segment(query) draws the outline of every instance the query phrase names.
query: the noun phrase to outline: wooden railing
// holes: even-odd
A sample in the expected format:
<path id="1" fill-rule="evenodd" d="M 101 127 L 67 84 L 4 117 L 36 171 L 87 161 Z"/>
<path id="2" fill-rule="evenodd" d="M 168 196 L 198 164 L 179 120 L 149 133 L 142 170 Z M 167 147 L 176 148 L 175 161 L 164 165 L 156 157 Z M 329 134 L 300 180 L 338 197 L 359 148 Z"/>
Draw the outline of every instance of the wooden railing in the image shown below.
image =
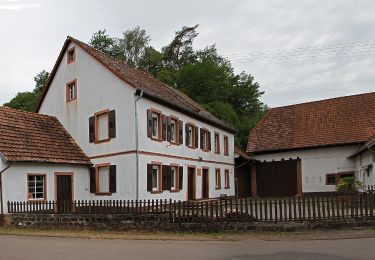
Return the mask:
<path id="1" fill-rule="evenodd" d="M 244 199 L 224 198 L 206 201 L 183 201 L 161 200 L 144 200 L 140 201 L 126 200 L 110 200 L 88 201 L 87 200 L 65 201 L 60 202 L 56 201 L 12 202 L 8 202 L 8 212 L 15 214 L 21 213 L 42 214 L 127 214 L 169 214 L 172 222 L 204 222 L 223 221 L 264 222 L 315 221 L 341 219 L 370 219 L 374 217 L 375 196 L 373 191 L 354 195 L 347 195 L 331 197 L 320 197 L 316 196 L 302 197 L 262 199 L 263 198 L 248 198 Z"/>

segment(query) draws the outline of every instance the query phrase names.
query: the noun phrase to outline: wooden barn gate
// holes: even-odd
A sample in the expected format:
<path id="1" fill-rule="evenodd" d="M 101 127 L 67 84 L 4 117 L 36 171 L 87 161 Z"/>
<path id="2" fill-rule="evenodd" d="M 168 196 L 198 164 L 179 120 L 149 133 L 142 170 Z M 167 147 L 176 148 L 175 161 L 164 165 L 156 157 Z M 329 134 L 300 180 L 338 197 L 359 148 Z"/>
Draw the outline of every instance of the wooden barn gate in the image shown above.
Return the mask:
<path id="1" fill-rule="evenodd" d="M 300 177 L 300 170 L 297 168 L 300 167 L 300 160 L 296 159 L 289 159 L 291 160 L 286 160 L 267 162 L 260 162 L 256 164 L 256 170 L 257 196 L 262 197 L 292 197 L 296 195 L 301 192 L 299 187 Z"/>

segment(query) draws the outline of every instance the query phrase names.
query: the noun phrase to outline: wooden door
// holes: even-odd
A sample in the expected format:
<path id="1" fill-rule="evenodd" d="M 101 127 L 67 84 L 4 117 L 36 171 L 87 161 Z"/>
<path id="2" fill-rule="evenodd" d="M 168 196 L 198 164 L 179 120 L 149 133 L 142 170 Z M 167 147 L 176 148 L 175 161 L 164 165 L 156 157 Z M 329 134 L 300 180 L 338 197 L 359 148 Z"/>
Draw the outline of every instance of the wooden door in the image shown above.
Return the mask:
<path id="1" fill-rule="evenodd" d="M 189 166 L 188 171 L 188 200 L 195 200 L 195 182 L 195 168 L 190 168 Z"/>
<path id="2" fill-rule="evenodd" d="M 208 169 L 203 169 L 202 172 L 202 198 L 207 198 L 205 199 L 209 198 L 209 188 L 208 173 Z"/>
<path id="3" fill-rule="evenodd" d="M 72 193 L 72 176 L 70 175 L 57 175 L 56 178 L 56 198 L 57 202 L 58 212 L 63 213 L 67 213 L 71 212 L 72 206 L 72 202 L 73 198 Z"/>

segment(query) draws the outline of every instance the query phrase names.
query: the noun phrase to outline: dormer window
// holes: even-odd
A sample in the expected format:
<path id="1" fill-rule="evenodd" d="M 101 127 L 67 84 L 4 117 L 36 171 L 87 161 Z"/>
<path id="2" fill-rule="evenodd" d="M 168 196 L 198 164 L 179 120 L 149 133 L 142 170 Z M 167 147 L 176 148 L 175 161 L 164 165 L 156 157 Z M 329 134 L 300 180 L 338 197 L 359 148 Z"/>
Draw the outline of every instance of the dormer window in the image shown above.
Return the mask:
<path id="1" fill-rule="evenodd" d="M 72 48 L 67 51 L 67 63 L 69 64 L 73 62 L 75 62 L 76 58 L 75 47 Z"/>
<path id="2" fill-rule="evenodd" d="M 66 101 L 67 103 L 77 99 L 77 81 L 75 80 L 66 84 Z"/>

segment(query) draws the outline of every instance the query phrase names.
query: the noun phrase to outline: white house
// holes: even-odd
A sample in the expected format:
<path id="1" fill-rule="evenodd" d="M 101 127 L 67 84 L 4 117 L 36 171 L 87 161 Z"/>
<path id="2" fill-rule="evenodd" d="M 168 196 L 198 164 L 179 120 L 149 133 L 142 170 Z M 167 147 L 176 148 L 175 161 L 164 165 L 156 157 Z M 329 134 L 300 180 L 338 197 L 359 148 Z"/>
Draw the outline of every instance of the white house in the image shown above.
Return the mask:
<path id="1" fill-rule="evenodd" d="M 186 95 L 167 85 L 162 83 L 145 71 L 135 69 L 71 37 L 68 37 L 55 64 L 40 102 L 37 109 L 38 113 L 54 116 L 58 119 L 87 155 L 95 166 L 90 169 L 90 187 L 87 199 L 170 199 L 182 200 L 220 197 L 221 194 L 234 195 L 234 129 L 214 117 Z M 86 181 L 74 183 L 85 188 Z"/>
<path id="2" fill-rule="evenodd" d="M 89 159 L 66 131 L 56 118 L 43 115 L 15 110 L 8 108 L 0 107 L 0 192 L 1 214 L 7 212 L 6 202 L 11 201 L 32 201 L 86 199 L 89 187 L 88 170 L 91 164 Z"/>
<path id="3" fill-rule="evenodd" d="M 336 98 L 281 107 L 272 108 L 259 123 L 255 128 L 250 131 L 247 152 L 251 153 L 254 158 L 262 162 L 257 165 L 257 172 L 252 181 L 257 183 L 259 196 L 280 196 L 307 193 L 323 193 L 335 191 L 335 186 L 340 178 L 355 175 L 367 185 L 375 185 L 375 179 L 373 167 L 375 157 L 374 150 L 369 148 L 374 142 L 371 138 L 375 132 L 375 92 Z"/>

